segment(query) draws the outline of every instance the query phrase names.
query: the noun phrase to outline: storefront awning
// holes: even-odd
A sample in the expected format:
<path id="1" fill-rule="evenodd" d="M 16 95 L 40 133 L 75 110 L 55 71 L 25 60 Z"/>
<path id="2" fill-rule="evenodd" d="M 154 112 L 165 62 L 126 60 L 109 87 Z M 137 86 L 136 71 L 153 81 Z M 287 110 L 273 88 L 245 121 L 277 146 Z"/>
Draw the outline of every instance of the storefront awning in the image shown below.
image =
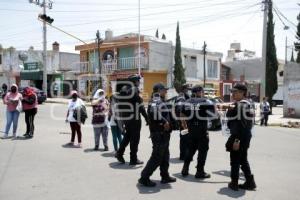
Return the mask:
<path id="1" fill-rule="evenodd" d="M 31 71 L 25 72 L 27 71 L 21 71 L 20 74 L 20 79 L 23 80 L 43 80 L 43 71 Z"/>

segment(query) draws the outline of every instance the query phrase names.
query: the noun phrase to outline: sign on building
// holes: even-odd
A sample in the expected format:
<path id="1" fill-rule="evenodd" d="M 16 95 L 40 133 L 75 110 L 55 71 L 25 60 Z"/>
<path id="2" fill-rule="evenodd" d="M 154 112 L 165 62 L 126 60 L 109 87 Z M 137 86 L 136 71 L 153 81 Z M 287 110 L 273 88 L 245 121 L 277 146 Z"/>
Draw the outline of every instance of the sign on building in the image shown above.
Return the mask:
<path id="1" fill-rule="evenodd" d="M 29 63 L 24 63 L 24 70 L 29 71 L 39 70 L 39 66 L 38 62 L 27 62 Z"/>

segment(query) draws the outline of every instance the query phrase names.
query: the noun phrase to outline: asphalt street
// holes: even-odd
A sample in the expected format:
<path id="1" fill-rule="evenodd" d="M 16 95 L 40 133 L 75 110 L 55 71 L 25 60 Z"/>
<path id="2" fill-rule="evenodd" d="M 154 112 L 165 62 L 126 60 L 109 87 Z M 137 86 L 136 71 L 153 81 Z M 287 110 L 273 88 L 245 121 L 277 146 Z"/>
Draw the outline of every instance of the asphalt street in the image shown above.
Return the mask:
<path id="1" fill-rule="evenodd" d="M 92 151 L 94 144 L 92 128 L 90 124 L 91 116 L 91 108 L 88 108 L 89 116 L 87 123 L 83 128 L 83 148 L 64 148 L 62 145 L 70 141 L 70 127 L 64 121 L 67 109 L 65 104 L 44 104 L 39 106 L 39 111 L 36 117 L 36 130 L 35 137 L 30 140 L 19 139 L 15 140 L 10 139 L 0 140 L 0 200 L 91 200 L 100 199 L 109 200 L 160 199 L 209 200 L 237 199 L 274 200 L 292 200 L 299 199 L 300 193 L 299 187 L 300 179 L 300 130 L 272 127 L 255 127 L 249 155 L 249 159 L 258 187 L 256 191 L 245 191 L 233 192 L 227 188 L 227 184 L 230 180 L 229 175 L 229 154 L 225 150 L 224 144 L 227 138 L 219 131 L 210 132 L 210 148 L 206 167 L 206 171 L 212 174 L 211 180 L 196 180 L 192 175 L 183 179 L 180 174 L 183 163 L 178 160 L 179 150 L 179 136 L 177 132 L 173 132 L 170 148 L 171 156 L 169 173 L 177 178 L 177 182 L 170 185 L 160 185 L 159 169 L 151 178 L 158 183 L 157 187 L 149 189 L 136 184 L 143 166 L 131 167 L 127 164 L 123 165 L 118 164 L 112 153 L 113 147 L 110 132 L 109 137 L 110 152 Z M 151 144 L 148 127 L 143 125 L 138 155 L 141 160 L 147 161 L 151 153 Z M 5 107 L 0 103 L 0 121 L 1 131 L 5 126 Z M 18 134 L 23 135 L 25 131 L 24 113 L 20 115 Z M 191 165 L 190 173 L 195 174 L 195 160 Z M 125 160 L 129 162 L 129 149 L 126 149 Z M 244 180 L 241 176 L 240 182 Z"/>

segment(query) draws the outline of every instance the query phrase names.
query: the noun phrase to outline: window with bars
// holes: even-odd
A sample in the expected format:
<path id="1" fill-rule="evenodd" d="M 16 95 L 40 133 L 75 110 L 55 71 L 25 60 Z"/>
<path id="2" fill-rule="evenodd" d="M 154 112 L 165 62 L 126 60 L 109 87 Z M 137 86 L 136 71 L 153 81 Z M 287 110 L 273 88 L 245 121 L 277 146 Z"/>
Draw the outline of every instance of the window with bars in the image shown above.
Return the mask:
<path id="1" fill-rule="evenodd" d="M 214 60 L 208 60 L 207 63 L 207 77 L 210 78 L 218 78 L 218 62 Z"/>

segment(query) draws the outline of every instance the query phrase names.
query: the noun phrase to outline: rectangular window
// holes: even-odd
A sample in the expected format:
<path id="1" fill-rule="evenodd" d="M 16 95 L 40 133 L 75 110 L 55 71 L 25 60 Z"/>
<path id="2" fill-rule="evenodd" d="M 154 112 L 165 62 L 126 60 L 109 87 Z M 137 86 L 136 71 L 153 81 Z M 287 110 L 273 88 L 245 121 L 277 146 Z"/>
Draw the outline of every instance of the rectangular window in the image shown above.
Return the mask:
<path id="1" fill-rule="evenodd" d="M 207 77 L 210 78 L 218 78 L 218 62 L 214 60 L 208 60 L 207 63 Z"/>

